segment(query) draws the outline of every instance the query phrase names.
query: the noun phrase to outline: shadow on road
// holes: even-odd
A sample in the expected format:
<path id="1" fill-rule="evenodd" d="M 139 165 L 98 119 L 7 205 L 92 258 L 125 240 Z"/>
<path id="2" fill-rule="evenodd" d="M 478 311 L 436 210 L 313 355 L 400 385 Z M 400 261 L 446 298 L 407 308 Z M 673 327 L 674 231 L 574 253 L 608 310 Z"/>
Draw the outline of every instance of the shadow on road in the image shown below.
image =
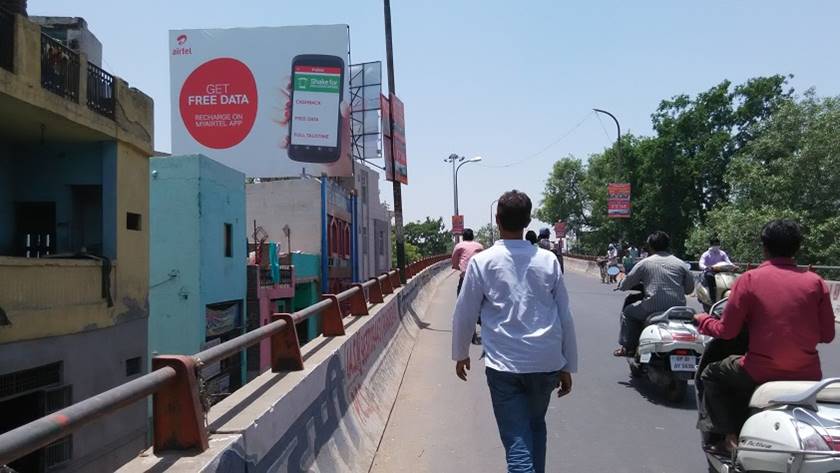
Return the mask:
<path id="1" fill-rule="evenodd" d="M 621 385 L 627 388 L 636 390 L 644 399 L 653 404 L 676 409 L 687 410 L 696 410 L 696 398 L 693 384 L 689 384 L 686 395 L 682 401 L 677 403 L 668 402 L 665 398 L 665 393 L 659 388 L 643 378 L 630 378 L 629 380 L 616 382 Z"/>

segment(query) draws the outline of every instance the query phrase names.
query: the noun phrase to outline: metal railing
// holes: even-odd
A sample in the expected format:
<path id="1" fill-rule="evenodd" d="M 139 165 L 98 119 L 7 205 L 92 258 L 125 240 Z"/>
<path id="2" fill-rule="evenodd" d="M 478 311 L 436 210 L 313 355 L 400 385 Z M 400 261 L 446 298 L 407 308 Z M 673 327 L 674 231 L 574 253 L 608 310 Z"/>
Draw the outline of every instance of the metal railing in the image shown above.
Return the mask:
<path id="1" fill-rule="evenodd" d="M 15 15 L 5 10 L 0 8 L 0 67 L 13 73 L 14 69 L 15 23 Z"/>
<path id="2" fill-rule="evenodd" d="M 114 119 L 115 115 L 114 76 L 88 61 L 87 66 L 87 106 L 92 110 L 108 118 Z"/>
<path id="3" fill-rule="evenodd" d="M 80 66 L 79 55 L 59 42 L 45 34 L 41 32 L 41 83 L 42 87 L 56 94 L 78 103 L 79 94 Z"/>
<path id="4" fill-rule="evenodd" d="M 271 339 L 272 372 L 303 370 L 304 365 L 295 325 L 320 314 L 323 336 L 342 336 L 346 333 L 343 319 L 346 315 L 363 316 L 369 314 L 369 305 L 383 303 L 385 296 L 391 294 L 401 285 L 399 272 L 395 270 L 354 286 L 338 294 L 326 294 L 320 302 L 292 314 L 274 314 L 272 323 L 190 356 L 173 355 L 155 356 L 152 361 L 152 372 L 0 435 L 0 465 L 7 464 L 68 435 L 91 422 L 152 395 L 153 399 L 153 446 L 156 453 L 167 450 L 207 450 L 209 433 L 204 420 L 206 413 L 199 391 L 200 369 L 204 366 L 235 354 L 266 339 Z M 441 255 L 420 260 L 407 266 L 405 273 L 406 280 L 413 277 L 432 265 L 448 259 L 450 255 Z M 349 307 L 349 315 L 342 312 L 342 304 L 346 302 Z"/>

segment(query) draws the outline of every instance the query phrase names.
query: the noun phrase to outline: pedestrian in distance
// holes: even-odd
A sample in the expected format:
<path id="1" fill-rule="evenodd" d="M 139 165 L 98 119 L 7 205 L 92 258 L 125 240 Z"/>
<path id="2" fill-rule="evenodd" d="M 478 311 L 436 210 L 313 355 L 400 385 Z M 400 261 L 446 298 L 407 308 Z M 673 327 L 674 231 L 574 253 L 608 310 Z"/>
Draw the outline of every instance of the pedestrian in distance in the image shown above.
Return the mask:
<path id="1" fill-rule="evenodd" d="M 536 245 L 538 242 L 537 234 L 534 231 L 530 230 L 525 234 L 525 240 L 526 240 L 533 245 Z"/>
<path id="2" fill-rule="evenodd" d="M 453 270 L 459 271 L 459 280 L 456 293 L 460 294 L 467 265 L 470 259 L 477 253 L 485 248 L 478 242 L 474 241 L 474 233 L 472 229 L 468 228 L 463 230 L 462 238 L 464 239 L 454 247 L 451 258 L 451 266 Z"/>
<path id="3" fill-rule="evenodd" d="M 468 264 L 461 294 L 456 305 L 453 319 L 452 352 L 456 375 L 465 382 L 471 365 L 469 349 L 473 328 L 480 315 L 485 355 L 485 371 L 498 430 L 505 450 L 508 472 L 525 472 L 544 473 L 547 436 L 545 417 L 553 390 L 559 388 L 558 398 L 569 394 L 572 388 L 572 373 L 576 372 L 578 356 L 574 325 L 569 306 L 569 299 L 557 257 L 523 240 L 523 230 L 530 224 L 532 204 L 527 194 L 514 190 L 505 193 L 499 198 L 496 219 L 502 237 L 493 246 L 473 257 Z M 560 466 L 553 466 L 549 471 L 558 471 Z"/>

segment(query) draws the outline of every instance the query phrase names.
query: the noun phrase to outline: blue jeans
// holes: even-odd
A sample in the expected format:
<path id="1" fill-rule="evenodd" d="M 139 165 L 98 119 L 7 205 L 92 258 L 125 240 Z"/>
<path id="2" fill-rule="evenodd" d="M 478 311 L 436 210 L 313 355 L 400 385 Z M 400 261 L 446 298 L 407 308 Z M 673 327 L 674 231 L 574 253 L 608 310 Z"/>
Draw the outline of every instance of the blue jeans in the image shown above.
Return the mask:
<path id="1" fill-rule="evenodd" d="M 508 473 L 544 473 L 547 436 L 545 418 L 552 391 L 557 388 L 558 372 L 542 373 L 509 373 L 486 368 L 486 376 L 490 392 L 494 412 L 501 439 L 505 449 Z"/>

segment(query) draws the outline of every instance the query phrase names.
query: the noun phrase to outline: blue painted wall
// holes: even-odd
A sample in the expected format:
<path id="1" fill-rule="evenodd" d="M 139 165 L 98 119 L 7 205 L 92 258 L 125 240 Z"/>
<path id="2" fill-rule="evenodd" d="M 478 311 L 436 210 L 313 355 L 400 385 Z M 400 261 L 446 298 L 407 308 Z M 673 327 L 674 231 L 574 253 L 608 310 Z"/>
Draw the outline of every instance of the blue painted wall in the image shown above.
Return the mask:
<path id="1" fill-rule="evenodd" d="M 245 219 L 244 175 L 203 156 L 197 155 L 160 158 L 151 158 L 150 165 L 150 312 L 149 330 L 150 352 L 191 354 L 200 350 L 205 338 L 205 305 L 221 302 L 238 301 L 244 306 L 246 288 Z M 233 224 L 232 257 L 226 257 L 224 253 L 224 222 Z"/>
<path id="2" fill-rule="evenodd" d="M 72 185 L 93 185 L 102 186 L 103 255 L 115 258 L 116 236 L 116 216 L 115 212 L 116 198 L 116 144 L 111 142 L 90 143 L 53 143 L 41 145 L 9 146 L 0 150 L 0 178 L 0 251 L 10 251 L 14 234 L 14 202 L 56 202 L 56 252 L 70 252 L 78 250 L 71 245 L 71 223 L 73 216 Z"/>

